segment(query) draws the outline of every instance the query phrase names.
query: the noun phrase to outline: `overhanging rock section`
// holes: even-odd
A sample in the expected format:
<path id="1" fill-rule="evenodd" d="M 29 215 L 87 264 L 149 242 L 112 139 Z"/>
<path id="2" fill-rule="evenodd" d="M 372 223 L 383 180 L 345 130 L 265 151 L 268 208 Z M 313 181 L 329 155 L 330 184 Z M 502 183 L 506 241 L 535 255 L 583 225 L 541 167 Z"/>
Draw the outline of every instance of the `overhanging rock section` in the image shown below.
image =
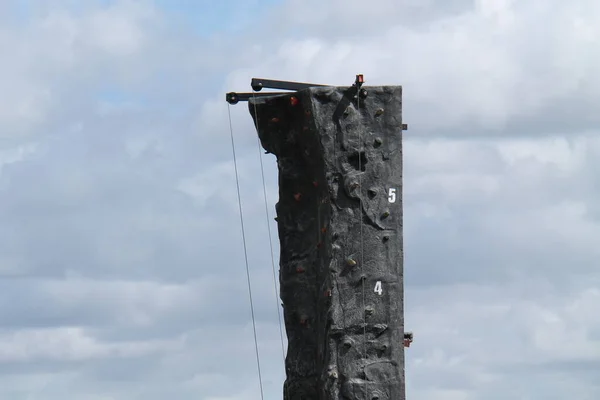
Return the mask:
<path id="1" fill-rule="evenodd" d="M 356 96 L 352 87 L 315 87 L 278 97 L 250 99 L 249 107 L 264 148 L 277 157 L 279 173 L 279 201 L 276 206 L 280 245 L 280 282 L 288 344 L 284 400 L 365 400 L 405 400 L 404 361 L 402 195 L 402 88 L 398 86 L 380 87 L 366 87 L 367 97 Z"/>

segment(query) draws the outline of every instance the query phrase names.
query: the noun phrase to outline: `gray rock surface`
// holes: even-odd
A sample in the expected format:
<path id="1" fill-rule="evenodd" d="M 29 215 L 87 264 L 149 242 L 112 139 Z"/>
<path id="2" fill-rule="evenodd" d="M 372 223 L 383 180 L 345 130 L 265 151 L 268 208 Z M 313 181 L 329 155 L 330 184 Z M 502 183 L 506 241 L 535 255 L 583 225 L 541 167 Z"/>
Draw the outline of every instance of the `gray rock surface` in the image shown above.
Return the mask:
<path id="1" fill-rule="evenodd" d="M 280 245 L 280 283 L 288 345 L 284 400 L 336 400 L 340 399 L 405 400 L 404 359 L 402 197 L 402 88 L 398 86 L 364 87 L 369 95 L 357 101 L 351 87 L 309 88 L 295 94 L 248 102 L 251 113 L 264 149 L 276 155 L 279 172 L 279 201 L 276 206 Z"/>

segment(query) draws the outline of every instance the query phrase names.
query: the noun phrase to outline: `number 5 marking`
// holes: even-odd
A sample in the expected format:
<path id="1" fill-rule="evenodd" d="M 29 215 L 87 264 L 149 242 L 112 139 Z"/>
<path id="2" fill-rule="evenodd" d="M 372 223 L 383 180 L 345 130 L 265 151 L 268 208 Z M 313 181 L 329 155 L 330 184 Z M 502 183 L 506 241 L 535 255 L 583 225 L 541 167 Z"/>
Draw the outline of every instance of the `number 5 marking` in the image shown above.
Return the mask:
<path id="1" fill-rule="evenodd" d="M 388 199 L 390 203 L 394 203 L 396 200 L 396 189 L 394 188 L 389 188 Z"/>
<path id="2" fill-rule="evenodd" d="M 378 295 L 382 295 L 383 292 L 382 287 L 382 283 L 381 281 L 377 281 L 375 285 L 374 292 L 378 294 Z"/>

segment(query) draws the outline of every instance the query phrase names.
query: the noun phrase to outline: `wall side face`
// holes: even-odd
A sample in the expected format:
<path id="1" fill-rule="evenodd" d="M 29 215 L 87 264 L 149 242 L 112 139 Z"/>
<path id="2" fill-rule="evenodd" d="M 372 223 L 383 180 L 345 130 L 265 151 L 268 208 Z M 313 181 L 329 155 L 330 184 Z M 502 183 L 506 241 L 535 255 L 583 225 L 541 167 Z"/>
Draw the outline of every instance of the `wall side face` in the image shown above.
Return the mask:
<path id="1" fill-rule="evenodd" d="M 288 343 L 284 400 L 338 399 L 405 400 L 403 331 L 402 155 L 402 87 L 388 87 L 367 87 L 368 97 L 357 102 L 348 94 L 349 88 L 333 87 L 308 89 L 291 96 L 257 100 L 256 109 L 258 116 L 257 128 L 263 147 L 277 157 L 279 173 L 279 201 L 276 205 L 280 243 L 280 283 Z M 256 123 L 254 102 L 250 102 L 250 111 Z"/>

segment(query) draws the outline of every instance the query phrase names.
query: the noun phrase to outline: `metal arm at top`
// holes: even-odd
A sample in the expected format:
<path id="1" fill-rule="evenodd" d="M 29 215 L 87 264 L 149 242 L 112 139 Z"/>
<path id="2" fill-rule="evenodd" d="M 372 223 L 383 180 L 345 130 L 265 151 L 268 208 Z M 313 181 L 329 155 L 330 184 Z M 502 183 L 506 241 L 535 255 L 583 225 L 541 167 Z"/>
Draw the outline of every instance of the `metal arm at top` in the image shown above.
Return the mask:
<path id="1" fill-rule="evenodd" d="M 286 81 L 264 79 L 260 78 L 253 78 L 251 82 L 251 86 L 254 91 L 259 91 L 264 88 L 296 91 L 306 89 L 312 87 L 325 87 L 328 85 L 306 83 Z"/>
<path id="2" fill-rule="evenodd" d="M 295 92 L 278 92 L 256 93 L 260 91 L 264 88 L 297 91 L 306 89 L 312 87 L 326 87 L 331 85 L 316 84 L 275 80 L 256 78 L 252 78 L 251 82 L 251 86 L 254 92 L 250 93 L 242 93 L 230 92 L 226 94 L 226 101 L 230 104 L 234 105 L 241 101 L 247 101 L 253 97 L 272 97 L 294 93 Z M 361 96 L 366 97 L 366 91 L 360 89 L 364 81 L 363 74 L 359 75 L 356 75 L 356 79 L 353 85 L 357 91 L 360 91 Z"/>

